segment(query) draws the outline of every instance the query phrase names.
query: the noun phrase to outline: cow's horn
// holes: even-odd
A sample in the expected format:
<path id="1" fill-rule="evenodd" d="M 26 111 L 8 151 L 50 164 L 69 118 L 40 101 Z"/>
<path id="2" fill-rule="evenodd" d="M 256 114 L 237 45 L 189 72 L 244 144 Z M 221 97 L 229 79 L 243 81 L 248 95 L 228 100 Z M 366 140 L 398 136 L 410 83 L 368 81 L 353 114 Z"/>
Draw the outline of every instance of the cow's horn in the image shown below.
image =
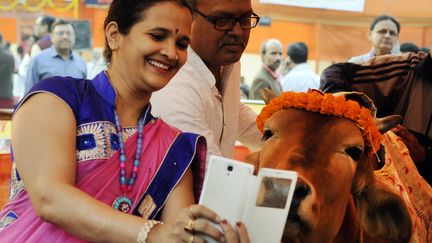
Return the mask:
<path id="1" fill-rule="evenodd" d="M 392 115 L 381 118 L 377 118 L 375 119 L 375 123 L 379 132 L 384 133 L 393 128 L 402 121 L 403 117 L 399 115 Z"/>

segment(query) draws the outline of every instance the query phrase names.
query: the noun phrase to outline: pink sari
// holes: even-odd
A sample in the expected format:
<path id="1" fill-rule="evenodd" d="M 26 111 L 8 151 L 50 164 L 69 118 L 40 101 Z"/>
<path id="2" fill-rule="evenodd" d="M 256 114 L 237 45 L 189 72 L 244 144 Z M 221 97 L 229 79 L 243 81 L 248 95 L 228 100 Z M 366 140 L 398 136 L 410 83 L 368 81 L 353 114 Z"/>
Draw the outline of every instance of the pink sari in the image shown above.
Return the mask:
<path id="1" fill-rule="evenodd" d="M 3 225 L 4 229 L 0 233 L 0 242 L 84 242 L 69 234 L 61 228 L 40 219 L 35 213 L 25 189 L 12 198 L 0 214 L 0 222 L 7 225 L 7 215 L 12 213 L 18 216 L 16 220 L 11 219 L 8 226 Z M 166 159 L 169 150 L 173 150 L 173 144 L 181 133 L 159 119 L 146 125 L 144 129 L 144 135 L 142 154 L 137 179 L 133 188 L 127 195 L 133 202 L 133 207 L 129 214 L 139 207 L 138 202 L 158 173 L 163 172 L 164 176 L 178 173 L 173 170 L 164 168 L 169 171 L 160 171 L 164 163 L 170 163 Z M 116 197 L 122 195 L 119 184 L 119 151 L 115 151 L 109 159 L 96 159 L 79 162 L 77 166 L 77 179 L 76 186 L 96 199 L 111 206 Z M 198 195 L 204 174 L 205 162 L 205 143 L 201 137 L 195 136 L 195 142 L 193 136 L 189 145 L 191 151 L 189 159 L 179 162 L 185 166 L 171 188 L 169 188 L 167 198 L 187 169 L 191 165 L 194 176 L 196 195 Z M 135 155 L 137 133 L 135 132 L 125 143 L 127 161 L 126 165 L 127 171 L 132 171 L 132 161 Z M 158 210 L 163 207 L 163 204 L 153 209 Z M 179 153 L 183 152 L 185 143 L 181 143 L 183 147 Z M 167 185 L 161 184 L 161 188 Z M 163 203 L 167 200 L 162 199 Z"/>

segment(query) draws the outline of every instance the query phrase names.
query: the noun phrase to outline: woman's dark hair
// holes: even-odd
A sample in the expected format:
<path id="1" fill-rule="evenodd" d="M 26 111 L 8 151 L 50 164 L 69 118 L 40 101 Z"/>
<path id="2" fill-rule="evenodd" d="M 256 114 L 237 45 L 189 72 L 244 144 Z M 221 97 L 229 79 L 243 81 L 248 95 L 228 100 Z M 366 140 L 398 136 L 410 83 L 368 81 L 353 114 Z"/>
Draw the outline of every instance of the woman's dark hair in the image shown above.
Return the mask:
<path id="1" fill-rule="evenodd" d="M 386 20 L 390 20 L 396 25 L 398 33 L 397 34 L 401 33 L 400 32 L 400 24 L 394 17 L 386 15 L 379 15 L 381 16 L 377 16 L 373 21 L 370 26 L 370 31 L 372 31 L 378 22 L 380 22 Z"/>
<path id="2" fill-rule="evenodd" d="M 118 31 L 123 35 L 127 35 L 133 26 L 140 21 L 145 17 L 145 11 L 150 8 L 159 3 L 171 1 L 179 3 L 180 5 L 189 8 L 192 14 L 192 9 L 194 9 L 196 0 L 113 0 L 111 4 L 106 18 L 104 22 L 104 30 L 110 22 L 116 22 L 118 26 Z M 105 36 L 105 45 L 103 54 L 105 59 L 107 63 L 110 63 L 112 58 L 112 51 L 109 46 Z"/>

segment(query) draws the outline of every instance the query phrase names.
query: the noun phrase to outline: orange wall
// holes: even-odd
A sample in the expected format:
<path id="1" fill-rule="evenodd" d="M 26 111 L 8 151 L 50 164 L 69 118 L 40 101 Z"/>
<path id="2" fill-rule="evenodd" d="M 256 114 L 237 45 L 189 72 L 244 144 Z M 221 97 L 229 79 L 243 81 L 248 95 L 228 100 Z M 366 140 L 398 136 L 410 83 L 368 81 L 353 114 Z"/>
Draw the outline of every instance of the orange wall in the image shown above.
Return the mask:
<path id="1" fill-rule="evenodd" d="M 246 51 L 252 53 L 259 53 L 260 48 L 263 41 L 269 38 L 275 38 L 280 40 L 284 45 L 284 46 L 288 43 L 295 42 L 300 40 L 308 43 L 312 50 L 314 49 L 315 43 L 315 36 L 316 28 L 314 25 L 303 23 L 286 22 L 278 21 L 274 21 L 271 26 L 259 26 L 252 30 L 251 33 L 249 42 Z M 316 55 L 313 52 L 312 55 Z"/>
<path id="2" fill-rule="evenodd" d="M 10 42 L 14 43 L 16 42 L 17 34 L 17 23 L 16 18 L 1 18 L 0 21 L 0 32 L 3 36 L 6 42 Z"/>
<path id="3" fill-rule="evenodd" d="M 103 23 L 108 11 L 108 7 L 101 6 L 99 7 L 91 6 L 87 6 L 84 2 L 83 0 L 80 2 L 79 11 L 79 19 L 84 20 L 89 20 L 90 22 L 91 29 L 92 35 L 92 42 L 94 47 L 103 47 L 104 43 L 104 36 Z"/>
<path id="4" fill-rule="evenodd" d="M 430 27 L 425 28 L 424 37 L 424 43 L 426 43 L 426 47 L 428 47 L 432 49 L 432 26 Z"/>

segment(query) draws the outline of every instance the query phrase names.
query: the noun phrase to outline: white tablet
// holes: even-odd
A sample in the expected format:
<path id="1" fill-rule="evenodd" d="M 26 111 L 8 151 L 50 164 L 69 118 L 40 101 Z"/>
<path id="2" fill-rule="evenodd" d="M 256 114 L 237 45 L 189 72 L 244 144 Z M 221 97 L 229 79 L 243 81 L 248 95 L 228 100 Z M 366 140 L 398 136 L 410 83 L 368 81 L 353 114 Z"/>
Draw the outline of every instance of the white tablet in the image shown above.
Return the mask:
<path id="1" fill-rule="evenodd" d="M 277 170 L 273 169 L 261 168 L 257 176 L 253 175 L 254 167 L 253 165 L 217 156 L 210 156 L 209 163 L 199 203 L 206 206 L 214 211 L 223 219 L 227 219 L 234 228 L 237 221 L 244 222 L 248 230 L 250 239 L 252 243 L 279 243 L 282 237 L 283 232 L 297 181 L 297 173 L 293 171 Z M 216 242 L 206 237 L 207 242 Z"/>

